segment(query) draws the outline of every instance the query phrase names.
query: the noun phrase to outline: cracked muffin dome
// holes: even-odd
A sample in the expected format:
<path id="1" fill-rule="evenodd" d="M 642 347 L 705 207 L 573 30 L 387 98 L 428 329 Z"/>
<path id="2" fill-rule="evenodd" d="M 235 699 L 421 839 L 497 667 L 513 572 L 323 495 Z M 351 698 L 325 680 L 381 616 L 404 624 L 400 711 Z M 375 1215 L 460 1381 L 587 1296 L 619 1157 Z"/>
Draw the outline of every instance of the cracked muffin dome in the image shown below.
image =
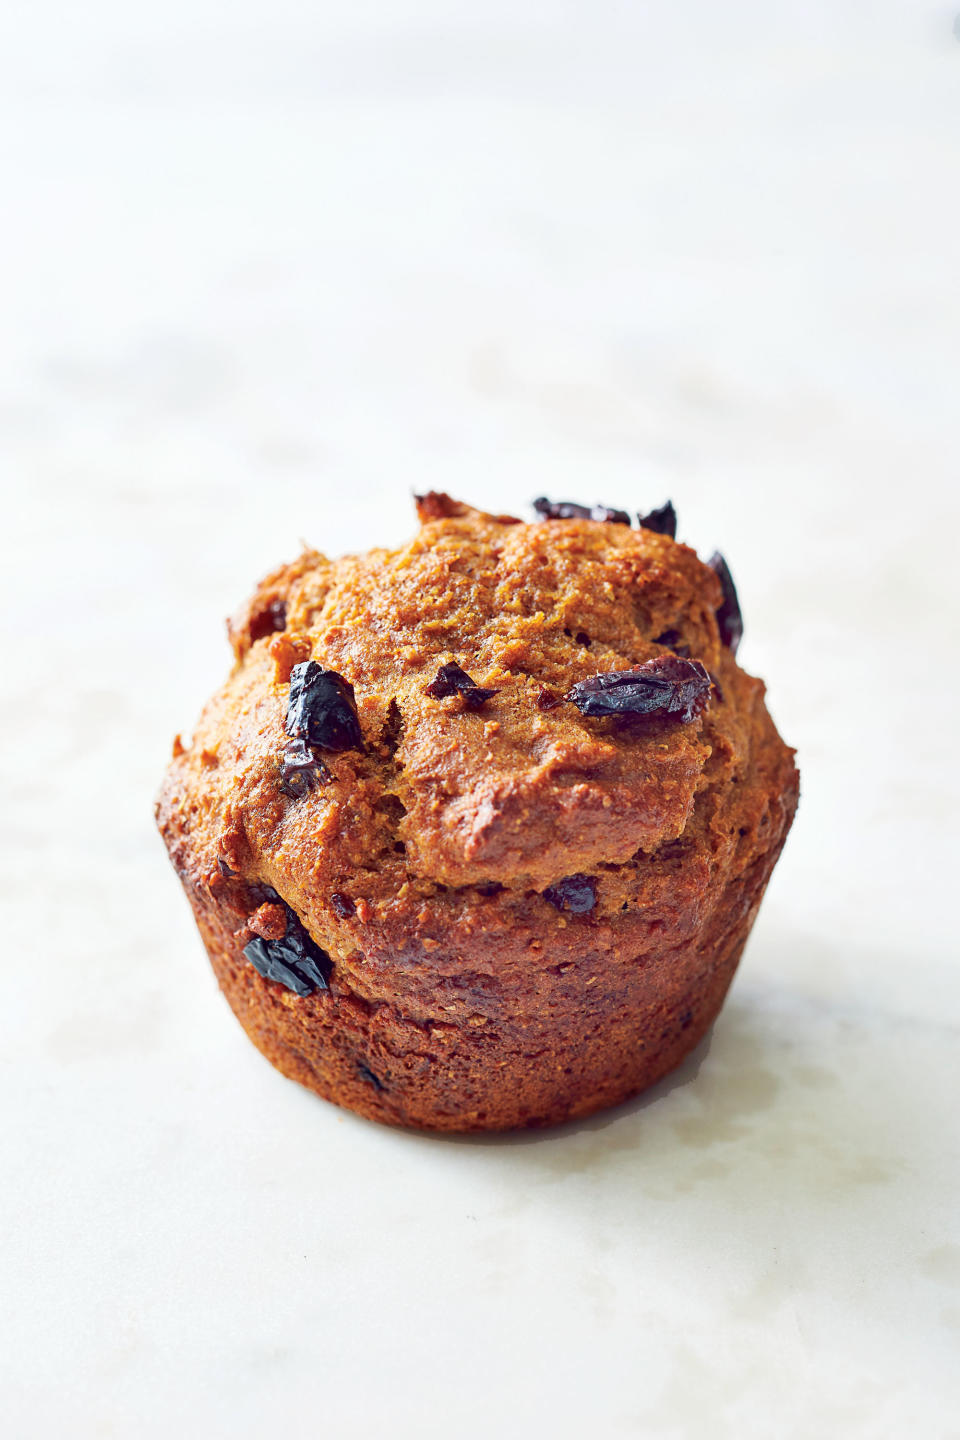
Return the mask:
<path id="1" fill-rule="evenodd" d="M 735 663 L 741 620 L 730 572 L 719 555 L 706 564 L 676 539 L 672 506 L 653 512 L 634 529 L 626 512 L 538 501 L 539 520 L 530 525 L 431 494 L 419 499 L 420 532 L 408 546 L 330 561 L 312 549 L 266 578 L 228 627 L 236 660 L 231 676 L 205 708 L 189 747 L 177 739 L 157 808 L 158 824 L 190 901 L 221 988 L 252 1041 L 284 1073 L 338 1104 L 390 1124 L 466 1132 L 553 1123 L 622 1101 L 666 1074 L 700 1040 L 719 1010 L 796 809 L 798 773 L 764 706 L 764 686 Z"/>

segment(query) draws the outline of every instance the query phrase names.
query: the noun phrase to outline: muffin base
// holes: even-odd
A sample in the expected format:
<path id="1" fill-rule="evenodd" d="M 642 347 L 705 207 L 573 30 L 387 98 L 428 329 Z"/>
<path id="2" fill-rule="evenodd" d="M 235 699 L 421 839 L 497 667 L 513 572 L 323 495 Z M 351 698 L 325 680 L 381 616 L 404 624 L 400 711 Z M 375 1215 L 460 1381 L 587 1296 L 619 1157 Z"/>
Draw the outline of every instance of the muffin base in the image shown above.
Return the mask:
<path id="1" fill-rule="evenodd" d="M 235 918 L 215 905 L 194 901 L 197 921 L 222 991 L 251 1041 L 278 1070 L 323 1098 L 378 1122 L 408 1128 L 465 1133 L 548 1126 L 586 1115 L 632 1098 L 670 1072 L 696 1047 L 716 1019 L 737 968 L 780 847 L 763 855 L 726 889 L 704 932 L 674 949 L 625 961 L 622 954 L 593 952 L 585 965 L 545 954 L 525 1013 L 513 993 L 498 1014 L 489 992 L 481 996 L 489 1019 L 477 1026 L 414 1023 L 388 1004 L 372 1005 L 339 987 L 302 998 L 261 977 L 242 955 L 243 934 L 234 934 Z M 555 1003 L 558 970 L 567 988 L 575 970 L 574 983 L 584 986 L 583 1007 Z"/>

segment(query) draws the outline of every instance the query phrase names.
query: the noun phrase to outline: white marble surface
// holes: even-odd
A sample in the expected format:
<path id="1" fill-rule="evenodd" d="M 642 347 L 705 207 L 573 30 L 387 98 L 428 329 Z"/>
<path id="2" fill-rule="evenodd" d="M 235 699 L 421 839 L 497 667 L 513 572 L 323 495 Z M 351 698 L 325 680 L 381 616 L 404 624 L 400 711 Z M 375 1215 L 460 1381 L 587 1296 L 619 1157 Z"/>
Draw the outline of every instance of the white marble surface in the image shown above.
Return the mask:
<path id="1" fill-rule="evenodd" d="M 951 7 L 895 0 L 798 5 L 428 0 L 188 0 L 137 6 L 11 0 L 0 12 L 0 462 L 3 491 L 2 813 L 3 1003 L 0 1013 L 0 1405 L 4 1435 L 19 1437 L 337 1437 L 642 1436 L 654 1439 L 960 1436 L 960 1183 L 956 867 L 957 377 L 960 364 L 960 54 Z M 710 1043 L 651 1098 L 561 1133 L 494 1141 L 437 1140 L 383 1131 L 330 1108 L 278 1077 L 250 1047 L 219 997 L 151 820 L 151 798 L 170 745 L 228 665 L 221 620 L 257 576 L 308 540 L 332 552 L 406 534 L 411 487 L 440 486 L 504 509 L 543 491 L 638 506 L 675 498 L 685 538 L 729 553 L 748 614 L 743 662 L 768 678 L 772 711 L 801 754 L 803 806 L 734 991 Z"/>

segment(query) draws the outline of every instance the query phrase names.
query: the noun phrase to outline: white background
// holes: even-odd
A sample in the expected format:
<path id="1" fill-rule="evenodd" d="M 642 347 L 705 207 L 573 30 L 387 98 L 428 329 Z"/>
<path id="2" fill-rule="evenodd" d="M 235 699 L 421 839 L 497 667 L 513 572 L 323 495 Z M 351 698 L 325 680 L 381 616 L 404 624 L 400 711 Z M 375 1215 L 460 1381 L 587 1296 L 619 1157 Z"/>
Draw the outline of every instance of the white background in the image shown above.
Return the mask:
<path id="1" fill-rule="evenodd" d="M 340 1437 L 641 1436 L 656 1439 L 960 1436 L 960 1036 L 956 902 L 960 55 L 951 7 L 905 0 L 537 3 L 533 0 L 168 0 L 162 5 L 7 0 L 0 14 L 0 464 L 3 552 L 0 1365 L 4 1433 L 13 1437 Z M 401 540 L 413 528 L 409 491 L 434 486 L 495 509 L 523 508 L 536 493 L 647 509 L 673 497 L 686 540 L 728 553 L 747 613 L 742 662 L 769 681 L 771 707 L 804 772 L 802 807 L 732 996 L 709 1044 L 650 1098 L 562 1132 L 503 1140 L 436 1140 L 375 1128 L 298 1091 L 255 1054 L 221 1000 L 152 823 L 151 801 L 170 747 L 229 664 L 221 622 L 260 575 L 308 541 L 329 552 Z"/>

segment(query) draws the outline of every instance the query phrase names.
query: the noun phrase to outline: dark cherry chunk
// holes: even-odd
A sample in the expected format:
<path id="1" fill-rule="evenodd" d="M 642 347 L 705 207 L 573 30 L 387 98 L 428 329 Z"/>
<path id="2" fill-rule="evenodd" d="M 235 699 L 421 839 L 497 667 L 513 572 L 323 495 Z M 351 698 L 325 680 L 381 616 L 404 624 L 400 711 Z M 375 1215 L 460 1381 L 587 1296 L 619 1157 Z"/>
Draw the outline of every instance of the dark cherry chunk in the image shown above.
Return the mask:
<path id="1" fill-rule="evenodd" d="M 331 907 L 340 918 L 344 919 L 353 917 L 356 912 L 356 904 L 351 898 L 340 892 L 331 892 L 330 899 Z"/>
<path id="2" fill-rule="evenodd" d="M 562 698 L 547 687 L 541 687 L 535 701 L 536 708 L 542 712 L 547 712 L 559 706 L 562 702 Z"/>
<path id="3" fill-rule="evenodd" d="M 552 502 L 546 497 L 539 497 L 533 501 L 533 509 L 545 520 L 586 519 L 610 523 L 632 524 L 628 512 L 598 504 L 592 507 L 585 506 L 574 502 Z"/>
<path id="4" fill-rule="evenodd" d="M 545 495 L 537 498 L 532 502 L 534 511 L 544 520 L 553 519 L 591 519 L 591 511 L 589 507 L 572 502 L 552 502 Z"/>
<path id="5" fill-rule="evenodd" d="M 663 506 L 653 510 L 646 515 L 638 517 L 640 527 L 676 539 L 677 517 L 672 501 L 667 501 Z"/>
<path id="6" fill-rule="evenodd" d="M 453 696 L 461 696 L 465 706 L 468 710 L 479 711 L 485 702 L 497 693 L 496 689 L 480 687 L 460 666 L 457 662 L 451 662 L 440 666 L 434 680 L 425 687 L 426 693 L 436 699 L 444 699 Z"/>
<path id="7" fill-rule="evenodd" d="M 249 631 L 250 642 L 253 643 L 272 633 L 283 631 L 286 627 L 286 619 L 287 611 L 286 602 L 280 599 L 274 599 L 261 609 L 257 609 L 251 614 L 248 627 Z"/>
<path id="8" fill-rule="evenodd" d="M 301 997 L 329 988 L 329 980 L 333 967 L 329 956 L 312 939 L 290 907 L 284 904 L 287 922 L 286 933 L 282 938 L 269 940 L 257 936 L 244 947 L 243 953 L 248 962 L 266 979 L 280 983 Z"/>
<path id="9" fill-rule="evenodd" d="M 722 605 L 715 611 L 722 641 L 735 656 L 743 634 L 743 626 L 742 615 L 736 589 L 730 570 L 722 554 L 715 552 L 707 562 L 717 575 L 720 581 L 723 593 Z"/>
<path id="10" fill-rule="evenodd" d="M 372 1085 L 378 1091 L 383 1091 L 384 1085 L 382 1081 L 365 1065 L 361 1062 L 357 1060 L 356 1064 L 357 1072 L 361 1079 Z"/>
<path id="11" fill-rule="evenodd" d="M 443 492 L 430 491 L 422 495 L 413 495 L 418 516 L 422 523 L 441 519 L 463 517 L 469 508 Z"/>
<path id="12" fill-rule="evenodd" d="M 711 686 L 709 674 L 699 661 L 684 659 L 674 655 L 663 655 L 629 670 L 606 672 L 594 676 L 573 686 L 566 696 L 587 716 L 642 716 L 654 719 L 673 719 L 689 724 L 702 712 L 709 698 Z"/>
<path id="13" fill-rule="evenodd" d="M 278 787 L 281 793 L 291 799 L 300 799 L 319 782 L 329 780 L 330 775 L 316 751 L 301 739 L 292 739 L 284 748 Z"/>
<path id="14" fill-rule="evenodd" d="M 596 882 L 592 877 L 578 873 L 561 879 L 543 891 L 544 898 L 558 909 L 577 914 L 587 913 L 596 906 Z"/>
<path id="15" fill-rule="evenodd" d="M 613 508 L 598 504 L 592 507 L 589 517 L 596 521 L 631 525 L 631 516 L 624 510 Z"/>
<path id="16" fill-rule="evenodd" d="M 363 737 L 358 718 L 352 686 L 335 671 L 325 669 L 313 660 L 295 665 L 291 671 L 286 726 L 287 733 L 294 738 L 334 753 L 363 748 Z"/>

